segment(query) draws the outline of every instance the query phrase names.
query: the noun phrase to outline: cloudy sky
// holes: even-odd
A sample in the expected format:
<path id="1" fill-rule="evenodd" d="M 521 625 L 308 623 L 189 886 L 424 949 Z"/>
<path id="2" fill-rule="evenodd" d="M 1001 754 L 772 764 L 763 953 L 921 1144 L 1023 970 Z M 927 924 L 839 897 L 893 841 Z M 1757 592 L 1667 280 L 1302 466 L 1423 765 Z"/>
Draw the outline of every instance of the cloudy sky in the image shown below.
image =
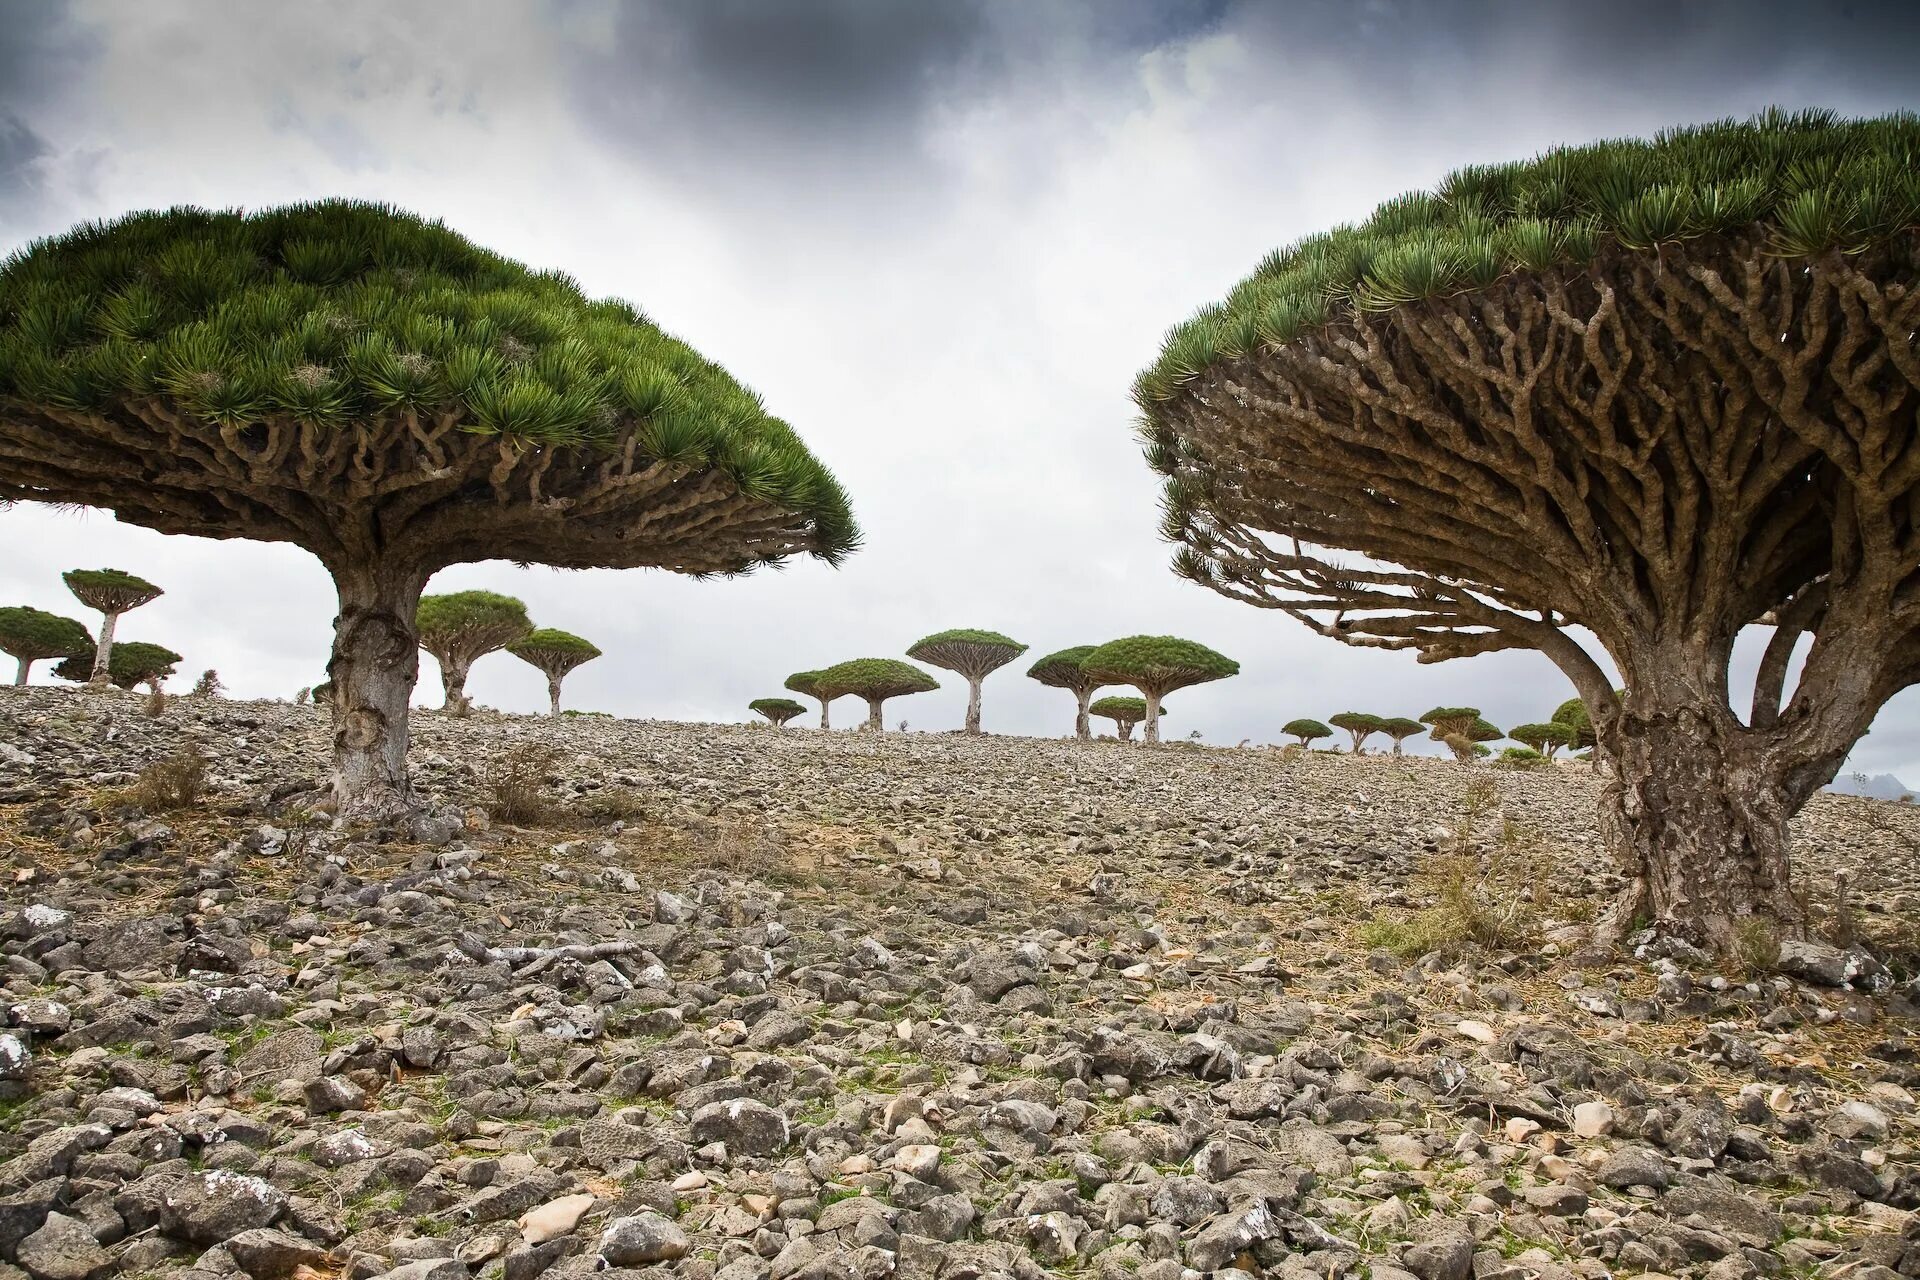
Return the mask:
<path id="1" fill-rule="evenodd" d="M 633 716 L 732 721 L 797 668 L 900 652 L 922 633 L 960 625 L 1004 630 L 1040 651 L 1140 632 L 1187 634 L 1240 660 L 1241 677 L 1173 696 L 1168 731 L 1269 742 L 1289 717 L 1474 702 L 1501 725 L 1543 717 L 1571 688 L 1544 658 L 1504 654 L 1422 668 L 1408 656 L 1353 651 L 1174 578 L 1157 535 L 1156 487 L 1133 445 L 1127 389 L 1169 325 L 1220 295 L 1267 251 L 1469 163 L 1522 158 L 1548 146 L 1787 105 L 1863 114 L 1920 106 L 1920 5 L 1681 0 L 1484 0 L 659 0 L 433 4 L 0 1 L 0 253 L 89 219 L 172 203 L 257 207 L 333 194 L 388 201 L 440 218 L 483 244 L 635 302 L 763 393 L 851 490 L 868 546 L 838 571 L 810 562 L 736 582 L 694 583 L 651 572 L 562 573 L 489 562 L 445 571 L 429 590 L 485 586 L 522 596 L 539 622 L 588 635 L 608 653 L 569 678 L 568 703 Z M 159 581 L 168 595 L 125 620 L 121 635 L 165 642 L 245 696 L 286 696 L 322 677 L 333 603 L 329 580 L 306 554 L 283 546 L 164 537 L 94 513 L 0 510 L 0 600 L 80 614 L 57 577 L 66 567 L 116 565 Z M 987 683 L 989 730 L 1054 734 L 1070 727 L 1071 696 L 1026 681 L 1020 663 Z M 1920 694 L 1890 704 L 1850 767 L 1920 779 Z M 505 654 L 478 663 L 469 688 L 485 703 L 523 711 L 544 705 L 542 677 Z M 959 724 L 965 687 L 953 677 L 942 691 L 893 703 L 888 719 L 931 730 Z M 422 700 L 438 692 L 426 659 Z"/>

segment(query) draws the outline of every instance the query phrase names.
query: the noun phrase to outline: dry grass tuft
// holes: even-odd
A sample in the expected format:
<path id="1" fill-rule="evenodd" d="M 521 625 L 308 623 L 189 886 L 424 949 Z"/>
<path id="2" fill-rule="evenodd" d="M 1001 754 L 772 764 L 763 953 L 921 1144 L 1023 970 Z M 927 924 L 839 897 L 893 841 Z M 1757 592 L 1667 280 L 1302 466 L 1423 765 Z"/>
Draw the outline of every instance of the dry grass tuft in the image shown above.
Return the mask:
<path id="1" fill-rule="evenodd" d="M 1361 927 L 1361 938 L 1368 946 L 1382 948 L 1406 957 L 1456 952 L 1469 944 L 1490 950 L 1519 948 L 1533 943 L 1540 919 L 1539 905 L 1548 900 L 1544 878 L 1547 860 L 1532 830 L 1519 823 L 1505 819 L 1492 845 L 1483 851 L 1477 847 L 1476 832 L 1500 801 L 1497 788 L 1489 779 L 1479 778 L 1470 783 L 1463 796 L 1463 815 L 1453 839 L 1418 875 L 1433 904 L 1401 918 L 1377 918 Z"/>
<path id="2" fill-rule="evenodd" d="M 208 760 L 196 745 L 190 743 L 173 754 L 146 767 L 126 793 L 126 799 L 149 813 L 172 812 L 196 807 L 207 792 Z"/>
<path id="3" fill-rule="evenodd" d="M 483 775 L 482 784 L 488 795 L 485 805 L 488 815 L 495 821 L 518 826 L 536 826 L 550 822 L 555 812 L 555 803 L 546 783 L 557 752 L 550 747 L 536 743 L 524 743 L 511 748 L 494 760 Z"/>
<path id="4" fill-rule="evenodd" d="M 168 700 L 165 691 L 156 684 L 150 690 L 143 704 L 143 713 L 150 718 L 157 719 L 163 716 L 167 710 Z"/>

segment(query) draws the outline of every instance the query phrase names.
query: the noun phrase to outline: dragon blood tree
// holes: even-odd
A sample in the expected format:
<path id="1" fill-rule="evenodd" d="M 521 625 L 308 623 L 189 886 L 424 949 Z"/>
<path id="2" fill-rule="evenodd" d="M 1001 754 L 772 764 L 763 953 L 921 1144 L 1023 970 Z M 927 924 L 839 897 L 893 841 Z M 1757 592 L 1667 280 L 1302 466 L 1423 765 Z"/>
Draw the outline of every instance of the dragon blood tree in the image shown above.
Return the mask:
<path id="1" fill-rule="evenodd" d="M 1195 642 L 1169 636 L 1133 636 L 1099 646 L 1083 662 L 1089 674 L 1104 684 L 1134 686 L 1143 696 L 1146 705 L 1144 741 L 1149 744 L 1159 743 L 1158 708 L 1163 695 L 1178 689 L 1239 674 L 1239 663 Z"/>
<path id="2" fill-rule="evenodd" d="M 506 650 L 546 675 L 550 704 L 550 714 L 556 718 L 561 716 L 561 688 L 564 677 L 574 669 L 600 656 L 603 652 L 586 639 L 558 629 L 538 628 L 507 644 Z"/>
<path id="3" fill-rule="evenodd" d="M 1596 746 L 1594 727 L 1585 704 L 1578 696 L 1560 704 L 1555 710 L 1551 718 L 1553 723 L 1564 726 L 1569 732 L 1568 747 L 1584 749 Z"/>
<path id="4" fill-rule="evenodd" d="M 1393 756 L 1403 756 L 1403 744 L 1405 739 L 1425 731 L 1428 727 L 1420 721 L 1406 717 L 1390 717 L 1383 720 L 1380 731 L 1393 740 Z"/>
<path id="5" fill-rule="evenodd" d="M 156 693 L 174 673 L 182 656 L 158 644 L 138 641 L 128 641 L 115 645 L 110 659 L 109 682 L 120 689 L 130 691 L 143 684 Z M 95 678 L 93 659 L 85 654 L 68 658 L 53 668 L 55 677 L 79 683 L 92 683 Z"/>
<path id="6" fill-rule="evenodd" d="M 1024 653 L 1028 646 L 996 632 L 973 629 L 955 629 L 923 637 L 907 650 L 907 656 L 961 674 L 969 683 L 969 697 L 964 730 L 971 735 L 981 733 L 981 686 L 985 677 Z"/>
<path id="7" fill-rule="evenodd" d="M 419 647 L 431 654 L 441 666 L 445 710 L 464 715 L 472 706 L 463 689 L 472 664 L 482 656 L 505 649 L 511 642 L 529 635 L 534 630 L 523 603 L 515 598 L 484 590 L 469 590 L 445 594 L 422 596 L 416 606 L 415 623 Z"/>
<path id="8" fill-rule="evenodd" d="M 790 698 L 776 698 L 753 699 L 748 705 L 748 709 L 760 715 L 767 721 L 782 729 L 788 722 L 805 713 L 806 707 Z"/>
<path id="9" fill-rule="evenodd" d="M 935 690 L 940 687 L 936 679 L 909 663 L 893 659 L 869 658 L 852 660 L 835 665 L 817 673 L 819 693 L 815 695 L 825 700 L 844 695 L 859 696 L 868 702 L 869 714 L 865 729 L 876 732 L 883 731 L 882 706 L 888 698 Z"/>
<path id="10" fill-rule="evenodd" d="M 1290 721 L 1282 727 L 1282 733 L 1296 738 L 1299 746 L 1309 747 L 1312 741 L 1331 736 L 1333 731 L 1326 724 L 1310 718 L 1303 718 Z"/>
<path id="11" fill-rule="evenodd" d="M 843 693 L 825 691 L 820 682 L 821 671 L 799 671 L 789 676 L 784 683 L 785 688 L 820 701 L 821 707 L 820 728 L 825 731 L 831 728 L 829 715 L 831 702 Z"/>
<path id="12" fill-rule="evenodd" d="M 93 639 L 78 621 L 27 606 L 0 607 L 0 650 L 19 661 L 14 685 L 23 686 L 28 683 L 30 668 L 35 661 L 48 658 L 69 658 L 91 653 L 95 647 Z"/>
<path id="13" fill-rule="evenodd" d="M 1179 327 L 1136 386 L 1149 462 L 1166 477 L 1164 532 L 1180 545 L 1178 571 L 1235 599 L 1284 611 L 1344 643 L 1415 651 L 1424 662 L 1518 648 L 1540 650 L 1567 674 L 1590 712 L 1602 771 L 1604 839 L 1633 878 L 1602 936 L 1636 919 L 1725 948 L 1750 916 L 1802 935 L 1809 921 L 1789 875 L 1788 820 L 1836 771 L 1886 700 L 1920 675 L 1920 449 L 1914 442 L 1920 383 L 1912 336 L 1920 326 L 1920 116 L 1857 120 L 1776 113 L 1557 151 L 1528 162 L 1459 170 L 1435 190 L 1388 201 L 1368 219 L 1274 253 L 1224 301 Z M 1753 624 L 1773 628 L 1750 699 L 1731 697 L 1728 661 L 1737 634 Z M 1599 639 L 1627 691 L 1616 704 L 1608 671 L 1569 634 L 1575 626 Z M 1790 697 L 1785 677 L 1801 636 L 1812 638 Z"/>
<path id="14" fill-rule="evenodd" d="M 1371 735 L 1385 731 L 1386 721 L 1380 717 L 1366 713 L 1344 712 L 1330 718 L 1329 722 L 1333 727 L 1348 732 L 1351 739 L 1352 753 L 1365 754 L 1364 743 Z"/>
<path id="15" fill-rule="evenodd" d="M 353 820 L 396 818 L 413 806 L 405 764 L 408 700 L 417 675 L 416 607 L 426 580 L 443 566 L 494 558 L 567 567 L 651 567 L 689 574 L 735 574 L 803 552 L 837 563 L 859 539 L 844 492 L 789 428 L 724 371 L 620 301 L 591 301 L 564 275 L 536 272 L 472 244 L 446 227 L 382 206 L 331 201 L 244 214 L 180 209 L 85 225 L 0 263 L 0 498 L 109 507 L 120 519 L 172 533 L 289 542 L 313 552 L 333 575 L 340 601 L 328 671 L 334 686 L 333 786 L 338 813 Z"/>
<path id="16" fill-rule="evenodd" d="M 1500 729 L 1483 719 L 1477 707 L 1435 707 L 1420 718 L 1430 729 L 1430 738 L 1448 747 L 1459 761 L 1470 762 L 1485 752 L 1477 749 L 1479 744 L 1500 739 L 1505 736 Z"/>
<path id="17" fill-rule="evenodd" d="M 89 683 L 103 688 L 110 680 L 110 655 L 118 619 L 124 613 L 152 601 L 164 593 L 158 586 L 120 570 L 108 568 L 96 570 L 70 570 L 63 574 L 63 579 L 70 590 L 81 603 L 102 613 L 103 622 L 98 636 Z M 4 492 L 4 480 L 0 478 L 0 492 Z"/>
<path id="18" fill-rule="evenodd" d="M 1091 715 L 1112 719 L 1115 723 L 1117 736 L 1122 741 L 1131 741 L 1134 727 L 1147 717 L 1147 704 L 1143 698 L 1123 696 L 1109 696 L 1093 702 L 1088 709 Z M 1163 704 L 1159 709 L 1159 714 L 1165 716 L 1169 711 Z"/>
<path id="19" fill-rule="evenodd" d="M 1046 686 L 1066 689 L 1075 693 L 1077 706 L 1075 725 L 1075 737 L 1083 742 L 1092 738 L 1089 720 L 1089 704 L 1092 696 L 1103 684 L 1087 673 L 1083 665 L 1086 657 L 1094 651 L 1095 646 L 1076 646 L 1042 657 L 1029 668 L 1028 676 Z"/>
<path id="20" fill-rule="evenodd" d="M 1574 735 L 1571 726 L 1558 722 L 1521 724 L 1509 731 L 1507 736 L 1531 749 L 1545 759 L 1551 759 L 1558 749 L 1571 743 Z"/>

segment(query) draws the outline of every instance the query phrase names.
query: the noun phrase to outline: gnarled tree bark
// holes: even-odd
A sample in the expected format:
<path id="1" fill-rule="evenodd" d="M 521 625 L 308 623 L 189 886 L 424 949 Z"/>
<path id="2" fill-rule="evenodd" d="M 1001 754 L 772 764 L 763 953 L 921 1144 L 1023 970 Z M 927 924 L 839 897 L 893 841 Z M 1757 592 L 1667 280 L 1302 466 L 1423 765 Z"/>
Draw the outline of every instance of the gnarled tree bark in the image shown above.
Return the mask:
<path id="1" fill-rule="evenodd" d="M 1634 251 L 1610 244 L 1586 267 L 1515 273 L 1493 286 L 1374 313 L 1351 311 L 1290 343 L 1216 361 L 1156 409 L 1153 443 L 1165 472 L 1181 571 L 1231 598 L 1287 612 L 1319 633 L 1354 645 L 1415 652 L 1426 662 L 1523 647 L 1542 651 L 1571 678 L 1594 723 L 1607 843 L 1637 886 L 1612 919 L 1615 933 L 1636 919 L 1722 947 L 1753 917 L 1791 936 L 1809 927 L 1789 874 L 1787 820 L 1834 774 L 1887 697 L 1920 679 L 1920 315 L 1914 232 L 1861 253 L 1781 258 L 1758 230 Z M 1734 638 L 1749 625 L 1774 626 L 1744 724 L 1731 705 L 1726 669 Z M 1617 700 L 1609 673 L 1566 633 L 1571 625 L 1599 637 L 1627 689 Z M 1790 700 L 1783 695 L 1796 640 L 1813 637 Z"/>
<path id="2" fill-rule="evenodd" d="M 340 601 L 333 648 L 327 669 L 333 687 L 330 701 L 334 726 L 334 796 L 338 816 L 354 822 L 381 822 L 403 816 L 413 805 L 406 760 L 410 696 L 418 675 L 418 636 L 414 623 L 419 599 L 430 571 L 404 562 L 378 562 L 370 566 L 357 564 L 333 570 Z"/>

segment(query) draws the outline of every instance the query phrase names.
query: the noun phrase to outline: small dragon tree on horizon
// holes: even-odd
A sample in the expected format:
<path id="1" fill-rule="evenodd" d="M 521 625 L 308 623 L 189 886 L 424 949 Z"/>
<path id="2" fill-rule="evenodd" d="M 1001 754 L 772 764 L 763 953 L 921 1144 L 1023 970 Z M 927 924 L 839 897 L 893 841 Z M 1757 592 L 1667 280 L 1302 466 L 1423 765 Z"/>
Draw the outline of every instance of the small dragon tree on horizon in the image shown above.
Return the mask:
<path id="1" fill-rule="evenodd" d="M 760 715 L 777 727 L 784 728 L 789 721 L 805 713 L 806 707 L 790 698 L 757 698 L 748 704 L 748 709 Z"/>
<path id="2" fill-rule="evenodd" d="M 1571 726 L 1557 722 L 1521 724 L 1509 731 L 1507 736 L 1531 749 L 1546 759 L 1551 759 L 1559 748 L 1569 745 L 1573 741 L 1574 732 Z"/>
<path id="3" fill-rule="evenodd" d="M 1365 754 L 1365 740 L 1372 735 L 1385 731 L 1387 722 L 1381 717 L 1371 714 L 1348 711 L 1331 717 L 1329 722 L 1333 727 L 1349 732 L 1353 755 Z"/>
<path id="4" fill-rule="evenodd" d="M 151 691 L 159 692 L 164 682 L 174 674 L 182 656 L 161 645 L 139 641 L 126 641 L 114 645 L 108 679 L 113 686 L 129 691 L 144 683 Z M 57 678 L 91 685 L 95 679 L 92 660 L 87 654 L 67 658 L 52 670 Z"/>
<path id="5" fill-rule="evenodd" d="M 340 598 L 331 657 L 334 807 L 351 822 L 407 817 L 415 805 L 406 766 L 408 703 L 419 671 L 415 611 L 428 578 L 449 565 L 495 559 L 568 568 L 659 568 L 691 575 L 732 575 L 805 553 L 837 565 L 860 541 L 845 492 L 792 431 L 728 373 L 619 300 L 592 301 L 564 274 L 535 271 L 476 245 L 444 226 L 382 205 L 332 201 L 241 213 L 186 208 L 133 214 L 35 243 L 0 262 L 0 500 L 84 504 L 165 533 L 289 542 L 312 552 L 330 571 Z"/>
<path id="6" fill-rule="evenodd" d="M 1389 717 L 1382 722 L 1381 731 L 1393 740 L 1393 756 L 1403 756 L 1403 740 L 1426 731 L 1427 726 L 1418 720 L 1407 717 Z"/>
<path id="7" fill-rule="evenodd" d="M 1460 762 L 1471 762 L 1483 753 L 1478 744 L 1498 740 L 1505 736 L 1500 729 L 1483 719 L 1479 709 L 1470 707 L 1435 707 L 1424 714 L 1420 719 L 1431 728 L 1430 737 L 1448 747 Z"/>
<path id="8" fill-rule="evenodd" d="M 868 702 L 869 714 L 865 728 L 874 732 L 883 732 L 883 703 L 890 698 L 935 690 L 941 687 L 933 677 L 909 663 L 895 659 L 867 658 L 842 662 L 817 673 L 820 696 L 824 699 L 846 695 L 859 696 Z"/>
<path id="9" fill-rule="evenodd" d="M 1602 776 L 1602 836 L 1631 882 L 1597 933 L 1606 942 L 1638 922 L 1730 952 L 1751 920 L 1783 937 L 1805 936 L 1811 925 L 1789 861 L 1789 821 L 1834 774 L 1890 697 L 1920 680 L 1920 470 L 1913 445 L 1920 408 L 1920 116 L 1906 112 L 1870 119 L 1773 112 L 1549 152 L 1523 163 L 1473 166 L 1379 206 L 1370 218 L 1274 252 L 1223 300 L 1176 328 L 1134 388 L 1149 465 L 1165 477 L 1163 533 L 1178 545 L 1176 571 L 1233 599 L 1284 612 L 1342 643 L 1415 652 L 1426 663 L 1517 648 L 1539 650 L 1569 677 L 1590 714 Z M 1747 627 L 1770 628 L 1749 699 L 1736 711 L 1728 665 Z M 1627 691 L 1578 639 L 1575 628 L 1595 635 Z"/>
<path id="10" fill-rule="evenodd" d="M 582 637 L 555 628 L 537 628 L 506 645 L 507 651 L 546 675 L 551 717 L 561 717 L 561 691 L 564 677 L 578 667 L 602 655 L 602 651 Z"/>
<path id="11" fill-rule="evenodd" d="M 1103 682 L 1094 678 L 1085 669 L 1084 662 L 1097 646 L 1085 645 L 1067 648 L 1040 658 L 1029 669 L 1028 676 L 1044 685 L 1070 690 L 1076 697 L 1075 737 L 1082 741 L 1091 740 L 1092 734 L 1089 719 L 1089 704 L 1093 693 L 1103 686 Z"/>
<path id="12" fill-rule="evenodd" d="M 534 631 L 524 604 L 516 598 L 485 590 L 471 590 L 421 597 L 416 608 L 415 624 L 419 647 L 431 654 L 441 667 L 444 696 L 443 710 L 459 715 L 467 714 L 472 706 L 463 689 L 473 663 L 483 656 L 499 651 Z"/>
<path id="13" fill-rule="evenodd" d="M 1236 675 L 1240 664 L 1196 642 L 1172 636 L 1132 636 L 1098 646 L 1083 663 L 1089 675 L 1107 684 L 1132 686 L 1140 691 L 1146 703 L 1144 743 L 1158 745 L 1158 706 L 1165 694 L 1179 689 Z"/>
<path id="14" fill-rule="evenodd" d="M 70 658 L 87 654 L 95 650 L 95 641 L 81 622 L 28 606 L 0 607 L 0 651 L 18 659 L 15 686 L 27 686 L 32 663 L 45 658 Z"/>
<path id="15" fill-rule="evenodd" d="M 985 677 L 1024 653 L 1028 646 L 999 633 L 976 629 L 953 629 L 924 637 L 906 651 L 909 657 L 958 673 L 968 681 L 969 697 L 964 730 L 971 735 L 981 733 L 981 686 Z"/>
<path id="16" fill-rule="evenodd" d="M 1294 719 L 1283 726 L 1281 732 L 1296 739 L 1300 747 L 1310 747 L 1313 740 L 1331 736 L 1333 731 L 1326 724 L 1311 718 Z"/>
<path id="17" fill-rule="evenodd" d="M 794 672 L 784 683 L 784 687 L 794 692 L 817 699 L 820 703 L 821 710 L 819 727 L 823 730 L 830 730 L 830 703 L 845 692 L 827 692 L 820 683 L 821 670 Z"/>
<path id="18" fill-rule="evenodd" d="M 1147 704 L 1144 698 L 1124 696 L 1109 696 L 1093 702 L 1088 709 L 1091 715 L 1112 719 L 1115 723 L 1117 737 L 1122 741 L 1131 741 L 1134 727 L 1147 717 Z M 1169 714 L 1168 709 L 1163 703 L 1158 709 L 1161 716 Z"/>
<path id="19" fill-rule="evenodd" d="M 88 683 L 96 687 L 103 687 L 110 682 L 110 661 L 116 627 L 121 615 L 152 601 L 164 593 L 161 588 L 141 578 L 118 569 L 106 568 L 95 570 L 71 569 L 62 575 L 67 587 L 81 603 L 102 613 L 103 617 Z"/>

